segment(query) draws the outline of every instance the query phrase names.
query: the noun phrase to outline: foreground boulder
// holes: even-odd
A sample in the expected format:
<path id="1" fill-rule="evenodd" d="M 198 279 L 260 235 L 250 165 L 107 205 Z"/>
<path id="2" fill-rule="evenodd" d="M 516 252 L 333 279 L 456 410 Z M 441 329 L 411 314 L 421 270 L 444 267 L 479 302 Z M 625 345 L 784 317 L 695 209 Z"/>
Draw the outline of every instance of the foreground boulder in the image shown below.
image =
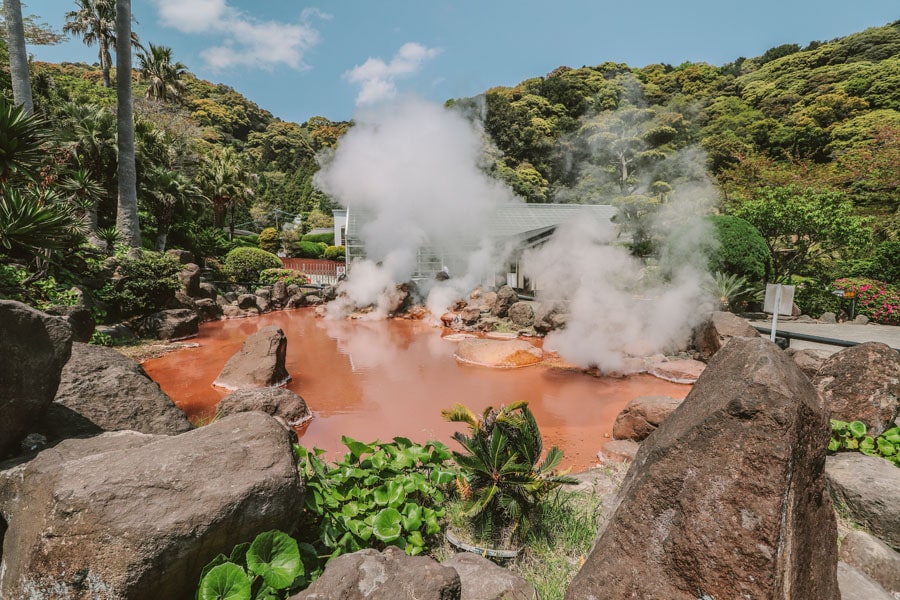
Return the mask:
<path id="1" fill-rule="evenodd" d="M 784 352 L 793 359 L 807 376 L 812 380 L 822 366 L 834 352 L 828 350 L 805 348 L 807 349 L 797 349 L 789 346 Z"/>
<path id="2" fill-rule="evenodd" d="M 529 600 L 537 598 L 537 594 L 533 586 L 518 575 L 477 554 L 469 552 L 461 552 L 440 564 L 446 567 L 450 567 L 457 571 L 461 584 L 461 593 L 460 600 L 512 600 L 516 599 Z"/>
<path id="3" fill-rule="evenodd" d="M 539 363 L 543 358 L 542 350 L 523 340 L 512 339 L 508 340 L 499 340 L 471 338 L 462 340 L 457 347 L 455 357 L 462 362 L 475 365 L 499 368 L 510 368 L 527 366 Z"/>
<path id="4" fill-rule="evenodd" d="M 880 585 L 888 592 L 900 595 L 900 553 L 896 552 L 876 537 L 859 530 L 853 530 L 841 541 L 839 559 L 865 574 Z"/>
<path id="5" fill-rule="evenodd" d="M 664 598 L 668 600 L 695 600 L 699 597 L 726 598 L 792 598 L 796 600 L 838 600 L 835 515 L 824 489 L 825 450 L 830 434 L 829 418 L 808 379 L 777 346 L 761 338 L 734 338 L 715 356 L 684 402 L 642 445 L 622 486 L 618 507 L 566 594 L 567 599 Z"/>
<path id="6" fill-rule="evenodd" d="M 617 417 L 613 427 L 612 437 L 617 440 L 625 440 L 642 441 L 658 428 L 661 423 L 681 404 L 682 400 L 672 398 L 668 396 L 642 396 L 634 399 L 627 404 Z"/>
<path id="7" fill-rule="evenodd" d="M 0 416 L 0 457 L 16 449 L 20 441 L 28 434 L 45 408 L 51 403 L 56 392 L 63 366 L 69 358 L 73 335 L 71 327 L 63 320 L 37 311 L 22 303 L 8 300 L 0 300 Z"/>
<path id="8" fill-rule="evenodd" d="M 47 308 L 45 312 L 49 315 L 61 317 L 71 326 L 73 333 L 73 341 L 86 343 L 90 341 L 96 326 L 96 322 L 89 307 L 82 305 L 54 305 Z"/>
<path id="9" fill-rule="evenodd" d="M 71 357 L 63 369 L 59 387 L 40 429 L 50 440 L 96 434 L 105 431 L 131 430 L 149 434 L 174 435 L 190 431 L 193 427 L 184 414 L 137 363 L 110 348 L 80 343 L 73 343 Z"/>
<path id="10" fill-rule="evenodd" d="M 140 334 L 144 337 L 163 340 L 178 340 L 196 336 L 199 330 L 199 316 L 196 310 L 189 308 L 180 308 L 161 311 L 150 315 L 140 321 L 137 328 Z"/>
<path id="11" fill-rule="evenodd" d="M 289 435 L 277 421 L 260 413 L 243 413 L 179 436 L 155 436 L 129 432 L 107 433 L 90 439 L 66 440 L 27 463 L 0 472 L 0 515 L 7 524 L 0 567 L 0 598 L 89 598 L 146 600 L 194 598 L 201 570 L 214 556 L 271 529 L 291 530 L 302 507 L 302 487 L 293 458 Z"/>
<path id="12" fill-rule="evenodd" d="M 898 502 L 898 490 L 900 490 L 900 469 L 879 456 L 869 456 L 855 452 L 843 452 L 827 458 L 826 471 L 828 488 L 837 506 L 843 507 L 853 521 L 863 526 L 891 546 L 900 550 L 900 502 Z"/>
<path id="13" fill-rule="evenodd" d="M 238 352 L 228 360 L 212 385 L 233 390 L 247 388 L 281 386 L 291 379 L 285 365 L 287 340 L 283 331 L 278 326 L 269 326 L 261 329 L 247 338 Z"/>
<path id="14" fill-rule="evenodd" d="M 894 596 L 890 594 L 881 586 L 863 572 L 844 562 L 839 562 L 837 572 L 841 596 L 841 600 L 894 600 Z"/>
<path id="15" fill-rule="evenodd" d="M 900 353 L 885 344 L 877 342 L 869 342 L 844 349 L 832 355 L 820 368 L 813 379 L 813 383 L 824 400 L 832 418 L 847 421 L 859 420 L 866 424 L 872 437 L 876 437 L 890 427 L 900 411 Z"/>
<path id="16" fill-rule="evenodd" d="M 296 427 L 311 419 L 312 415 L 303 398 L 288 389 L 282 388 L 249 388 L 236 391 L 224 397 L 216 407 L 217 417 L 221 417 L 242 412 L 261 411 L 282 421 L 289 427 Z"/>
<path id="17" fill-rule="evenodd" d="M 460 598 L 461 588 L 460 577 L 455 569 L 442 565 L 427 557 L 409 557 L 398 547 L 390 546 L 382 552 L 370 549 L 340 556 L 330 561 L 321 577 L 305 590 L 289 598 L 292 600 L 455 600 Z"/>
<path id="18" fill-rule="evenodd" d="M 703 360 L 708 360 L 715 354 L 731 339 L 735 337 L 760 337 L 758 333 L 747 320 L 729 312 L 715 311 L 706 322 L 697 328 L 694 333 L 693 343 Z"/>

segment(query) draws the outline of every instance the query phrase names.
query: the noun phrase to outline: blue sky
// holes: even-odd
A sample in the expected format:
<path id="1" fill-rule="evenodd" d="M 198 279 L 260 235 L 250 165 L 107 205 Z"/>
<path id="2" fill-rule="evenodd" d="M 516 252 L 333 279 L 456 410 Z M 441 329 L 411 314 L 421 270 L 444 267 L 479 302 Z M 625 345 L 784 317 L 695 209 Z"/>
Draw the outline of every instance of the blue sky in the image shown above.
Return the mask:
<path id="1" fill-rule="evenodd" d="M 576 67 L 614 61 L 637 67 L 660 62 L 676 65 L 688 61 L 721 65 L 742 56 L 753 57 L 779 44 L 831 39 L 900 19 L 898 0 L 683 0 L 679 2 L 656 0 L 542 0 L 323 0 L 308 4 L 287 0 L 133 0 L 134 28 L 143 41 L 173 47 L 174 56 L 200 78 L 227 84 L 283 120 L 302 122 L 316 114 L 335 120 L 350 119 L 356 106 L 410 93 L 436 101 L 475 95 L 496 85 L 513 85 L 526 78 L 544 75 L 561 65 Z M 29 47 L 37 60 L 96 63 L 98 50 L 73 39 L 56 47 Z M 76 5 L 71 0 L 25 0 L 24 10 L 61 29 L 65 13 Z"/>

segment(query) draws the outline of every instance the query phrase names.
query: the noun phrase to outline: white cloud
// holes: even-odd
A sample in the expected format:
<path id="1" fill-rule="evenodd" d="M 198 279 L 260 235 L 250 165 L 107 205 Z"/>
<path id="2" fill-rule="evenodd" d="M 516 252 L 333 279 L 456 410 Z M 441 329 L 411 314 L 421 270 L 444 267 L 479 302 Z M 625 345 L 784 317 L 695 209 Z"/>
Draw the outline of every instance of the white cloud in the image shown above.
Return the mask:
<path id="1" fill-rule="evenodd" d="M 369 58 L 363 63 L 344 73 L 344 77 L 352 83 L 360 84 L 361 88 L 356 101 L 358 105 L 370 104 L 390 98 L 397 94 L 396 79 L 410 75 L 418 71 L 424 63 L 440 53 L 441 49 L 429 48 L 414 42 L 408 42 L 401 47 L 388 64 L 381 58 Z"/>
<path id="2" fill-rule="evenodd" d="M 330 19 L 331 16 L 315 8 L 304 9 L 298 23 L 284 23 L 276 21 L 261 21 L 229 5 L 226 0 L 155 0 L 162 23 L 183 32 L 216 35 L 222 42 L 200 52 L 209 67 L 219 70 L 238 65 L 258 67 L 269 69 L 281 64 L 296 69 L 307 68 L 304 58 L 305 53 L 320 41 L 319 32 L 309 24 L 311 18 Z"/>

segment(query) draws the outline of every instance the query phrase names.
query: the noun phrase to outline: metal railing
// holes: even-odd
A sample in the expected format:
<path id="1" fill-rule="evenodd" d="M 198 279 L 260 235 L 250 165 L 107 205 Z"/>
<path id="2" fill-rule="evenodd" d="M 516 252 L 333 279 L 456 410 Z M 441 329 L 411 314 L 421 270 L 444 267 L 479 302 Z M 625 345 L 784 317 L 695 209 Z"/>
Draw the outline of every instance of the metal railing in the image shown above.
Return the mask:
<path id="1" fill-rule="evenodd" d="M 776 340 L 781 339 L 785 340 L 784 347 L 789 347 L 791 339 L 844 347 L 852 347 L 858 345 L 864 342 L 859 342 L 826 337 L 787 331 L 785 330 L 776 330 Z M 771 328 L 756 326 L 752 326 L 758 331 L 764 334 L 771 335 Z M 900 352 L 900 348 L 893 348 L 898 352 Z"/>

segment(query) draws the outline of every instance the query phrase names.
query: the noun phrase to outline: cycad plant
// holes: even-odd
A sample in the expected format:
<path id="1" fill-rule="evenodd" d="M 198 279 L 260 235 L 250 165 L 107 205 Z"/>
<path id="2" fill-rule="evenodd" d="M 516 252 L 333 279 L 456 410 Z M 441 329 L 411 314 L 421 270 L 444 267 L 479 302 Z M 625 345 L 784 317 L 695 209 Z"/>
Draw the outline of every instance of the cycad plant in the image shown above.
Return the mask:
<path id="1" fill-rule="evenodd" d="M 718 298 L 720 310 L 733 312 L 749 302 L 763 300 L 763 290 L 757 286 L 750 284 L 744 276 L 719 272 L 715 272 L 712 291 Z"/>
<path id="2" fill-rule="evenodd" d="M 465 516 L 469 519 L 476 537 L 498 546 L 509 546 L 514 539 L 521 539 L 532 524 L 539 505 L 552 490 L 562 485 L 576 483 L 576 479 L 555 472 L 564 454 L 554 445 L 541 460 L 543 445 L 541 435 L 535 419 L 525 401 L 498 408 L 487 407 L 480 418 L 467 408 L 459 404 L 441 413 L 448 421 L 469 424 L 469 435 L 458 431 L 451 436 L 463 447 L 463 452 L 452 452 L 461 472 L 458 488 L 466 504 Z"/>

